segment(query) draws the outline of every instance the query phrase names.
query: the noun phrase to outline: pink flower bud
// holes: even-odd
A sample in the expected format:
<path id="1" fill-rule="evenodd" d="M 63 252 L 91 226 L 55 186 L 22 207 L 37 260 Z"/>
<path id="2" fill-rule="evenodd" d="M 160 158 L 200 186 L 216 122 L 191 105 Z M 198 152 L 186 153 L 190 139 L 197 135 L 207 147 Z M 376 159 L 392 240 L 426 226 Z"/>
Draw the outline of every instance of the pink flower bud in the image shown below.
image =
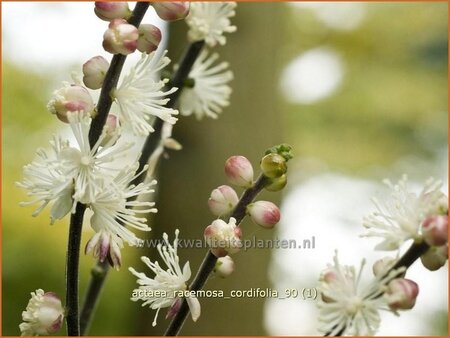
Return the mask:
<path id="1" fill-rule="evenodd" d="M 182 300 L 181 298 L 177 298 L 172 304 L 167 313 L 166 318 L 167 319 L 173 319 L 180 309 L 181 308 Z"/>
<path id="2" fill-rule="evenodd" d="M 103 84 L 104 79 L 109 67 L 109 63 L 106 59 L 101 56 L 95 56 L 87 61 L 87 62 L 83 64 L 82 70 L 84 75 L 83 82 L 87 88 L 93 89 L 93 90 L 101 88 Z"/>
<path id="3" fill-rule="evenodd" d="M 141 24 L 138 29 L 139 33 L 139 37 L 137 43 L 137 49 L 141 52 L 146 53 L 150 53 L 157 49 L 159 44 L 161 40 L 161 32 L 159 28 L 153 25 L 149 24 Z"/>
<path id="4" fill-rule="evenodd" d="M 114 19 L 128 19 L 132 13 L 129 7 L 127 2 L 95 2 L 95 6 L 94 10 L 96 15 L 101 19 L 105 21 L 110 21 Z"/>
<path id="5" fill-rule="evenodd" d="M 216 275 L 222 278 L 225 278 L 229 276 L 234 272 L 235 268 L 235 264 L 233 260 L 230 256 L 227 256 L 223 257 L 219 257 L 217 261 L 214 270 L 213 270 Z"/>
<path id="6" fill-rule="evenodd" d="M 153 2 L 152 4 L 157 14 L 162 20 L 169 21 L 174 21 L 178 20 L 183 19 L 188 15 L 189 11 L 189 2 L 173 2 L 165 1 L 163 2 Z"/>
<path id="7" fill-rule="evenodd" d="M 66 82 L 63 87 L 53 92 L 53 98 L 48 102 L 47 108 L 51 113 L 56 114 L 58 118 L 63 122 L 68 123 L 67 114 L 69 112 L 80 112 L 91 113 L 94 109 L 94 104 L 92 99 L 87 89 L 81 86 L 75 85 L 70 85 Z"/>
<path id="8" fill-rule="evenodd" d="M 227 214 L 232 211 L 237 204 L 239 199 L 235 191 L 230 187 L 226 185 L 222 185 L 212 191 L 208 203 L 209 208 L 212 214 L 216 216 L 221 216 Z"/>
<path id="9" fill-rule="evenodd" d="M 211 225 L 207 226 L 204 232 L 204 236 L 207 243 L 210 247 L 212 253 L 217 257 L 223 257 L 229 254 L 236 253 L 240 248 L 242 244 L 240 239 L 242 234 L 240 228 L 236 225 L 236 221 L 234 218 L 230 218 L 229 223 L 227 223 L 220 219 L 215 220 Z"/>
<path id="10" fill-rule="evenodd" d="M 399 278 L 391 281 L 388 285 L 387 290 L 385 294 L 389 307 L 394 310 L 404 310 L 411 309 L 414 307 L 419 290 L 417 283 L 413 281 L 408 279 Z"/>
<path id="11" fill-rule="evenodd" d="M 435 216 L 431 216 L 426 219 L 422 224 L 423 238 L 429 245 L 434 246 L 441 246 L 447 243 L 448 239 L 448 215 L 437 215 Z"/>
<path id="12" fill-rule="evenodd" d="M 237 186 L 247 188 L 253 186 L 253 168 L 251 164 L 248 159 L 242 156 L 231 156 L 225 163 L 225 173 L 230 183 L 237 185 Z"/>
<path id="13" fill-rule="evenodd" d="M 431 271 L 435 271 L 439 269 L 443 266 L 444 266 L 448 258 L 448 248 L 447 244 L 442 246 L 436 247 L 432 247 L 424 254 L 420 257 L 421 261 L 425 268 L 426 268 Z"/>
<path id="14" fill-rule="evenodd" d="M 134 52 L 137 47 L 137 41 L 139 37 L 139 33 L 138 30 L 135 26 L 128 24 L 126 20 L 122 19 L 115 19 L 110 22 L 107 30 L 105 32 L 103 38 L 103 48 L 108 52 L 114 54 L 118 54 L 127 55 Z"/>
<path id="15" fill-rule="evenodd" d="M 247 212 L 250 216 L 252 220 L 255 224 L 259 225 L 265 228 L 273 228 L 275 224 L 279 222 L 280 218 L 280 211 L 278 207 L 274 203 L 266 201 L 257 201 L 247 206 Z"/>
<path id="16" fill-rule="evenodd" d="M 95 234 L 87 243 L 85 249 L 85 255 L 93 251 L 93 257 L 97 259 L 101 262 L 104 262 L 107 258 L 111 266 L 117 269 L 119 269 L 121 265 L 121 254 L 119 245 L 112 239 L 110 234 L 109 234 L 104 231 L 100 231 Z"/>
<path id="17" fill-rule="evenodd" d="M 118 138 L 120 134 L 120 125 L 117 116 L 113 115 L 114 114 L 109 114 L 106 121 L 103 131 L 103 137 L 100 144 L 101 146 L 105 146 L 111 143 L 111 145 L 115 143 Z"/>
<path id="18" fill-rule="evenodd" d="M 41 289 L 39 289 L 31 293 L 32 296 L 28 303 L 26 310 L 22 312 L 22 318 L 24 322 L 19 325 L 20 330 L 23 336 L 49 335 L 60 330 L 62 326 L 64 317 L 64 309 L 58 296 L 52 292 L 45 292 Z"/>

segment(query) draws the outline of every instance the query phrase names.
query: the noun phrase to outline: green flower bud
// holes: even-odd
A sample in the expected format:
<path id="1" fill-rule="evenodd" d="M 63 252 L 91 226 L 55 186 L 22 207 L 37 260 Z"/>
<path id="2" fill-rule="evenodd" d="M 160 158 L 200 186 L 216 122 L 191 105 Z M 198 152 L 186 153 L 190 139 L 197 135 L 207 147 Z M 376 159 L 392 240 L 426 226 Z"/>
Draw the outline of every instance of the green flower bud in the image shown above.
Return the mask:
<path id="1" fill-rule="evenodd" d="M 286 186 L 287 182 L 287 178 L 286 174 L 283 174 L 283 175 L 277 178 L 271 179 L 265 189 L 272 192 L 280 191 L 281 190 Z"/>
<path id="2" fill-rule="evenodd" d="M 287 171 L 287 165 L 286 161 L 284 157 L 278 154 L 270 153 L 262 158 L 260 166 L 263 173 L 266 177 L 271 178 L 278 178 L 284 175 Z"/>

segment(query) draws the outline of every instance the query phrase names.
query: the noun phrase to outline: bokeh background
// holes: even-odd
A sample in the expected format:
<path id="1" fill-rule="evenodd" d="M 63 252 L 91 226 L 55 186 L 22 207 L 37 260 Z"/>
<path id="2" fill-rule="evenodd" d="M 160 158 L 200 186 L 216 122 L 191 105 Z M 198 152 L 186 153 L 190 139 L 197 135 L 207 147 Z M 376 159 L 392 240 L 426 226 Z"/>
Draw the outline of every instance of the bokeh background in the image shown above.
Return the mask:
<path id="1" fill-rule="evenodd" d="M 275 200 L 282 206 L 282 221 L 274 232 L 261 229 L 244 221 L 244 237 L 302 239 L 315 238 L 315 248 L 310 250 L 254 249 L 234 255 L 238 270 L 227 280 L 212 278 L 207 285 L 208 289 L 243 290 L 254 287 L 279 289 L 314 287 L 320 272 L 332 258 L 336 248 L 343 263 L 358 265 L 363 256 L 371 263 L 385 254 L 372 249 L 376 242 L 358 237 L 363 231 L 361 218 L 372 210 L 369 197 L 387 194 L 380 181 L 385 176 L 397 181 L 404 172 L 409 175 L 413 187 L 431 176 L 442 179 L 447 192 L 448 13 L 447 3 L 240 3 L 234 20 L 239 32 L 229 36 L 227 45 L 217 49 L 223 60 L 229 61 L 235 76 L 231 104 L 217 120 L 179 119 L 173 134 L 185 148 L 173 154 L 159 166 L 158 214 L 151 220 L 153 231 L 148 235 L 156 238 L 179 227 L 184 238 L 201 238 L 203 229 L 212 219 L 205 204 L 212 188 L 225 183 L 223 164 L 228 155 L 246 155 L 256 166 L 266 147 L 285 142 L 293 146 L 296 158 L 290 163 L 288 188 L 282 193 L 263 194 L 260 198 Z M 17 204 L 27 196 L 14 185 L 22 176 L 21 167 L 32 160 L 36 147 L 48 147 L 48 140 L 54 132 L 68 132 L 45 109 L 52 91 L 64 80 L 70 80 L 70 71 L 81 72 L 81 64 L 94 55 L 108 56 L 101 48 L 102 35 L 107 26 L 93 14 L 93 3 L 21 3 L 2 3 L 3 97 L 2 160 L 2 229 L 3 233 L 2 292 L 3 335 L 19 335 L 18 326 L 31 291 L 40 288 L 64 295 L 64 269 L 68 218 L 49 226 L 48 212 L 32 219 L 32 207 L 20 208 Z M 202 316 L 195 325 L 189 318 L 182 333 L 186 335 L 317 335 L 317 311 L 313 300 L 292 299 L 284 300 L 252 298 L 228 300 L 202 300 Z M 154 312 L 128 300 L 136 280 L 127 270 L 128 265 L 144 270 L 138 258 L 143 254 L 156 257 L 152 250 L 126 248 L 123 253 L 124 263 L 120 272 L 110 271 L 90 333 L 94 335 L 161 335 L 167 324 L 162 313 L 157 328 L 151 328 Z M 416 308 L 398 318 L 386 313 L 379 333 L 386 335 L 447 335 L 448 267 L 433 273 L 427 271 L 417 262 L 408 274 L 421 288 Z M 143 21 L 162 26 L 171 58 L 177 61 L 186 45 L 186 25 L 182 21 L 165 26 L 150 10 Z M 181 261 L 189 260 L 194 271 L 199 265 L 205 250 L 180 250 Z M 93 258 L 83 255 L 81 259 L 81 293 L 85 290 Z M 82 241 L 84 245 L 92 233 L 87 223 Z M 370 279 L 371 272 L 368 267 L 365 274 Z M 131 57 L 125 66 L 134 63 Z"/>

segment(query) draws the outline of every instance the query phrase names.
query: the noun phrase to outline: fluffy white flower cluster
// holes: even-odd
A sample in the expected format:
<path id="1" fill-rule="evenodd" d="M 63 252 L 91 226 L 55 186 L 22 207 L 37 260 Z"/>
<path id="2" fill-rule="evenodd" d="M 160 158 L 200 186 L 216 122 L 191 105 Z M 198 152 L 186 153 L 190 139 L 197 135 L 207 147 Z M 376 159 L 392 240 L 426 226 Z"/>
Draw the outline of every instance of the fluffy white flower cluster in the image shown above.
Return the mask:
<path id="1" fill-rule="evenodd" d="M 176 292 L 185 292 L 188 288 L 187 283 L 191 276 L 191 270 L 188 262 L 181 268 L 177 251 L 179 230 L 175 230 L 175 238 L 172 246 L 169 242 L 167 233 L 163 233 L 163 244 L 158 244 L 157 249 L 166 267 L 161 267 L 158 261 L 153 262 L 147 257 L 144 256 L 140 259 L 148 266 L 155 276 L 151 278 L 144 273 L 137 272 L 134 268 L 130 267 L 130 272 L 138 278 L 137 283 L 141 286 L 134 290 L 131 300 L 136 301 L 140 300 L 143 301 L 142 306 L 149 305 L 151 309 L 157 310 L 154 319 L 152 326 L 156 326 L 159 311 L 163 308 L 169 308 L 168 317 L 175 315 L 181 304 L 181 299 Z M 199 318 L 201 311 L 200 303 L 196 297 L 191 295 L 185 298 L 189 306 L 192 318 L 195 322 Z"/>
<path id="2" fill-rule="evenodd" d="M 383 181 L 391 190 L 390 197 L 381 202 L 374 198 L 373 201 L 376 208 L 375 212 L 365 218 L 363 225 L 369 230 L 362 236 L 367 237 L 378 237 L 384 239 L 376 247 L 377 250 L 397 250 L 405 241 L 410 240 L 421 241 L 423 236 L 423 225 L 427 218 L 437 215 L 446 215 L 448 212 L 448 207 L 447 196 L 441 191 L 442 187 L 442 182 L 431 178 L 426 181 L 424 186 L 418 194 L 412 191 L 408 186 L 408 180 L 405 174 L 398 183 L 394 184 L 388 180 Z"/>
<path id="3" fill-rule="evenodd" d="M 17 185 L 26 189 L 31 200 L 21 205 L 39 204 L 38 208 L 34 211 L 33 216 L 37 216 L 50 202 L 54 202 L 50 212 L 51 223 L 74 211 L 77 203 L 86 204 L 93 212 L 91 219 L 91 227 L 98 233 L 87 243 L 86 252 L 94 250 L 94 255 L 102 260 L 108 258 L 114 267 L 119 267 L 121 259 L 119 249 L 123 246 L 122 241 L 126 241 L 130 245 L 139 245 L 139 240 L 131 231 L 122 225 L 127 225 L 143 231 L 150 231 L 145 218 L 137 215 L 156 211 L 152 202 L 132 201 L 139 194 L 154 192 L 151 187 L 156 182 L 128 186 L 135 177 L 137 168 L 137 163 L 119 170 L 110 167 L 112 161 L 123 156 L 133 144 L 117 142 L 120 134 L 115 132 L 112 136 L 106 132 L 107 126 L 95 145 L 91 147 L 89 143 L 89 132 L 91 120 L 88 114 L 67 112 L 67 117 L 76 142 L 76 146 L 56 135 L 51 143 L 53 151 L 49 152 L 42 149 L 37 151 L 37 157 L 31 164 L 24 166 L 24 180 Z"/>
<path id="4" fill-rule="evenodd" d="M 334 265 L 329 265 L 327 269 L 322 272 L 318 289 L 320 297 L 317 304 L 319 309 L 319 330 L 329 336 L 338 336 L 350 335 L 363 336 L 374 335 L 378 328 L 380 323 L 380 319 L 379 310 L 385 310 L 395 312 L 389 306 L 389 299 L 383 296 L 388 287 L 385 285 L 399 273 L 394 271 L 388 274 L 379 274 L 373 282 L 364 287 L 360 287 L 362 273 L 365 262 L 363 259 L 358 273 L 353 266 L 349 266 L 341 265 L 336 254 L 333 260 Z"/>

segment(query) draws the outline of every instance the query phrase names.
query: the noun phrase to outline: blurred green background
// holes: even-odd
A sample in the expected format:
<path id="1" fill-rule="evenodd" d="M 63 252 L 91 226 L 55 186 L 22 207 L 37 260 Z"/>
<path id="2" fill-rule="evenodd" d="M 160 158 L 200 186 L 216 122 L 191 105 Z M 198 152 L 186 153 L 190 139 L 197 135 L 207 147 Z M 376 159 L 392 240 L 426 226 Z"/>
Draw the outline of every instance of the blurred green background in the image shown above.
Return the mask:
<path id="1" fill-rule="evenodd" d="M 391 166 L 403 158 L 410 157 L 432 162 L 447 154 L 447 45 L 447 3 L 361 3 L 365 14 L 356 27 L 342 29 L 330 26 L 310 8 L 280 3 L 239 3 L 234 21 L 239 31 L 229 36 L 227 45 L 218 49 L 222 60 L 230 62 L 234 75 L 231 104 L 217 120 L 197 121 L 193 118 L 180 118 L 173 136 L 185 146 L 181 152 L 171 153 L 170 160 L 164 160 L 159 169 L 158 213 L 153 220 L 151 236 L 158 237 L 179 227 L 184 238 L 202 238 L 203 228 L 213 220 L 205 205 L 211 189 L 225 183 L 222 165 L 228 156 L 238 154 L 246 155 L 256 166 L 263 151 L 274 144 L 285 142 L 294 146 L 297 161 L 291 164 L 291 175 L 314 175 L 318 168 L 313 165 L 305 167 L 303 161 L 310 159 L 319 160 L 322 166 L 357 177 L 377 176 L 377 168 Z M 64 295 L 64 268 L 68 218 L 50 227 L 47 210 L 35 219 L 31 217 L 32 208 L 19 208 L 18 203 L 27 197 L 14 183 L 22 178 L 21 167 L 32 160 L 36 147 L 47 147 L 49 138 L 60 126 L 46 110 L 46 104 L 60 74 L 40 73 L 16 64 L 4 49 L 3 70 L 2 194 L 3 254 L 2 292 L 3 335 L 19 335 L 18 326 L 31 291 L 40 288 Z M 146 250 L 126 248 L 123 252 L 124 262 L 120 272 L 110 271 L 90 335 L 162 335 L 167 323 L 162 312 L 156 329 L 151 327 L 154 312 L 128 300 L 136 279 L 127 271 L 128 265 L 144 271 L 138 257 L 145 254 L 155 258 L 155 253 Z M 280 90 L 283 71 L 290 62 L 307 51 L 323 47 L 339 57 L 341 79 L 332 91 L 311 103 L 292 100 Z M 202 299 L 202 316 L 197 324 L 188 319 L 182 333 L 186 335 L 264 335 L 263 299 L 241 299 L 220 302 Z M 235 255 L 238 269 L 228 280 L 210 279 L 207 288 L 244 289 L 257 285 L 262 288 L 270 285 L 267 277 L 270 249 Z M 186 27 L 182 21 L 170 25 L 169 54 L 174 61 L 178 59 L 185 45 Z M 181 261 L 190 260 L 193 272 L 200 265 L 204 250 L 180 250 Z M 82 254 L 80 281 L 81 293 L 85 289 L 93 259 Z M 436 323 L 430 323 L 436 330 L 429 334 L 447 334 L 447 308 L 443 310 Z M 274 233 L 260 230 L 245 221 L 246 235 L 270 239 Z M 90 9 L 86 8 L 88 20 L 97 20 Z M 279 202 L 282 196 L 278 193 L 266 197 Z M 91 234 L 87 229 L 83 239 L 83 247 Z M 70 30 L 62 18 L 61 30 Z M 73 67 L 68 64 L 65 79 Z M 301 166 L 306 172 L 296 172 Z M 103 31 L 91 32 L 100 36 Z"/>

